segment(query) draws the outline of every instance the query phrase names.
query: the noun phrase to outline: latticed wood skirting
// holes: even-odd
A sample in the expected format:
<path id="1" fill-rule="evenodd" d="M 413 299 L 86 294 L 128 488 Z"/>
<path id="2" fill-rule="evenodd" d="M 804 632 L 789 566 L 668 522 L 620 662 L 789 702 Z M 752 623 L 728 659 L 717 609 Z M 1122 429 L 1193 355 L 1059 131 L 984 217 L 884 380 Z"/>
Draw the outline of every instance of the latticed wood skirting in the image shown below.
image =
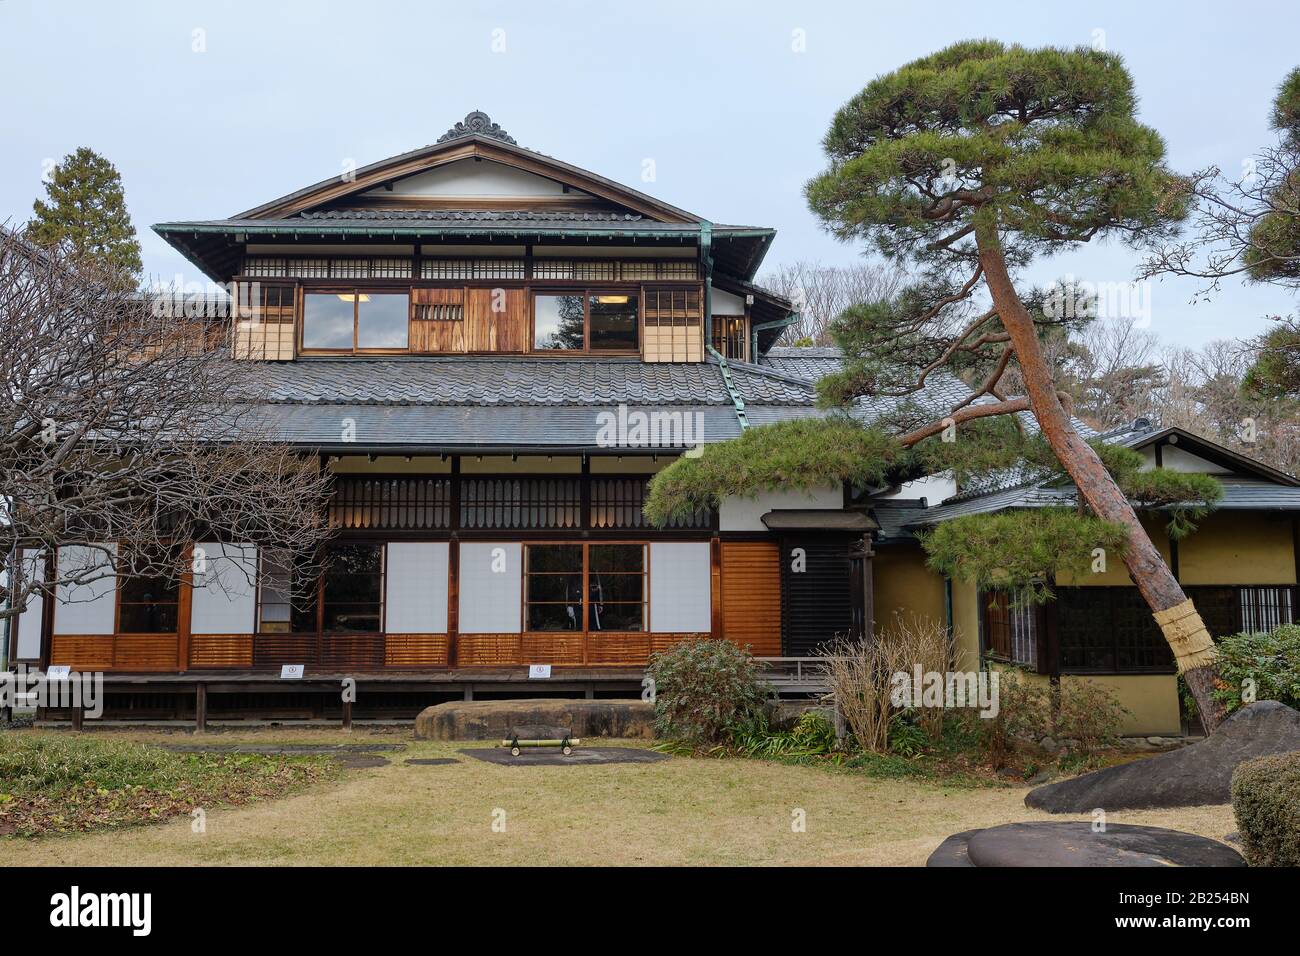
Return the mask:
<path id="1" fill-rule="evenodd" d="M 174 634 L 121 634 L 117 635 L 53 635 L 50 662 L 54 665 L 66 665 L 80 671 L 105 671 L 112 670 L 148 672 L 180 670 L 178 637 Z"/>
<path id="2" fill-rule="evenodd" d="M 444 633 L 417 634 L 329 634 L 191 635 L 186 669 L 277 669 L 284 664 L 304 664 L 329 671 L 436 668 L 449 666 L 450 636 Z M 562 666 L 642 666 L 652 654 L 682 641 L 710 637 L 707 633 L 598 632 L 529 632 L 521 634 L 462 634 L 457 637 L 456 667 L 515 667 L 541 663 Z M 159 672 L 182 670 L 177 635 L 124 635 L 54 636 L 50 663 L 84 671 Z"/>

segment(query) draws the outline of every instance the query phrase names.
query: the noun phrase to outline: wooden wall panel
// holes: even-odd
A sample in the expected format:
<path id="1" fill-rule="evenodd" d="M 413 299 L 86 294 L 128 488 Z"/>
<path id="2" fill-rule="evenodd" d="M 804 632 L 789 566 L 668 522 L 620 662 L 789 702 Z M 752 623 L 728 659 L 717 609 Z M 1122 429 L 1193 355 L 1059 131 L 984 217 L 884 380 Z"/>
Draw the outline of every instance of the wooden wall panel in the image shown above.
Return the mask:
<path id="1" fill-rule="evenodd" d="M 520 653 L 522 635 L 518 633 L 508 634 L 461 634 L 457 638 L 457 664 L 461 666 L 499 666 L 518 665 L 522 659 Z"/>
<path id="2" fill-rule="evenodd" d="M 721 543 L 721 584 L 723 637 L 741 647 L 748 645 L 755 656 L 772 657 L 781 656 L 781 595 L 780 552 L 776 542 L 725 542 Z"/>
<path id="3" fill-rule="evenodd" d="M 114 655 L 114 669 L 118 671 L 179 671 L 179 642 L 176 634 L 120 634 L 116 637 Z"/>
<path id="4" fill-rule="evenodd" d="M 51 639 L 51 650 L 49 659 L 50 665 L 66 665 L 77 671 L 100 671 L 113 669 L 114 637 L 110 635 L 97 635 L 83 636 L 54 634 Z"/>
<path id="5" fill-rule="evenodd" d="M 523 634 L 520 647 L 520 664 L 530 664 L 581 665 L 583 661 L 583 636 L 581 632 L 563 631 L 559 632 L 527 632 Z"/>
<path id="6" fill-rule="evenodd" d="M 445 633 L 435 634 L 385 634 L 385 667 L 440 667 L 448 664 L 449 635 Z"/>
<path id="7" fill-rule="evenodd" d="M 663 637 L 645 632 L 604 632 L 591 632 L 588 637 L 587 660 L 592 665 L 642 664 L 647 660 L 651 650 L 652 637 Z"/>
<path id="8" fill-rule="evenodd" d="M 473 288 L 466 290 L 466 346 L 470 352 L 485 352 L 522 353 L 528 349 L 528 293 L 522 289 Z M 502 306 L 498 311 L 493 309 L 494 304 Z"/>
<path id="9" fill-rule="evenodd" d="M 221 635 L 195 634 L 190 638 L 190 666 L 196 668 L 251 667 L 253 664 L 253 636 L 249 634 Z"/>
<path id="10" fill-rule="evenodd" d="M 463 318 L 459 321 L 444 320 L 423 320 L 413 317 L 410 323 L 409 336 L 409 347 L 412 352 L 427 353 L 462 353 L 466 351 L 466 323 Z M 413 306 L 429 305 L 434 306 L 445 305 L 464 306 L 464 288 L 420 289 L 412 289 L 411 298 Z M 413 309 L 413 314 L 419 312 Z"/>

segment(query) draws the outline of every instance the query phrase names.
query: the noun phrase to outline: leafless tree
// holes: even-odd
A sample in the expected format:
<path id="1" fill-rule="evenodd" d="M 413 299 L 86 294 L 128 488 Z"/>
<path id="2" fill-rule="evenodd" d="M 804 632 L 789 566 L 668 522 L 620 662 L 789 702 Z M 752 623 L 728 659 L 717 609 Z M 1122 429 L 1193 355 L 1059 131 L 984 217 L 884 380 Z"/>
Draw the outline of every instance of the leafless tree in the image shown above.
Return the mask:
<path id="1" fill-rule="evenodd" d="M 191 544 L 210 540 L 282 549 L 305 559 L 316 554 L 328 531 L 323 517 L 329 481 L 316 459 L 270 440 L 260 432 L 252 404 L 239 397 L 254 394 L 246 378 L 253 363 L 231 361 L 221 339 L 229 324 L 160 317 L 148 297 L 117 282 L 92 265 L 36 249 L 23 235 L 0 229 L 0 450 L 0 545 L 9 569 L 10 599 L 0 618 L 18 614 L 37 593 L 51 600 L 88 590 L 78 587 L 115 574 L 180 577 L 192 568 Z M 64 569 L 50 558 L 57 548 L 72 546 L 85 558 Z"/>
<path id="2" fill-rule="evenodd" d="M 759 284 L 790 300 L 799 314 L 798 321 L 786 330 L 781 341 L 787 344 L 799 342 L 822 346 L 834 344 L 829 328 L 831 322 L 849 306 L 890 300 L 900 291 L 908 275 L 896 266 L 879 262 L 864 262 L 848 266 L 833 266 L 815 262 L 800 261 L 779 267 L 759 278 Z"/>

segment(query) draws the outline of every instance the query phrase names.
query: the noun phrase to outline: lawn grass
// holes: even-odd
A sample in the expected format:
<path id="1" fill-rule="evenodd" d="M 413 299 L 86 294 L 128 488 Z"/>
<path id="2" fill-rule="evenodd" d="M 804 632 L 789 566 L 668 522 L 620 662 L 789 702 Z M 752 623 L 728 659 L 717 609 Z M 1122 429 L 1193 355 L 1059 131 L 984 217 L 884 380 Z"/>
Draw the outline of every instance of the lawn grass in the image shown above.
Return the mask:
<path id="1" fill-rule="evenodd" d="M 465 744 L 413 741 L 406 732 L 269 729 L 165 739 L 222 743 L 405 743 L 389 766 L 353 771 L 283 799 L 208 811 L 206 833 L 194 834 L 187 818 L 129 830 L 26 840 L 0 837 L 0 850 L 9 864 L 122 865 L 431 865 L 662 864 L 920 865 L 944 837 L 961 830 L 1021 820 L 1058 819 L 1023 807 L 1024 786 L 951 786 L 928 779 L 875 777 L 852 769 L 749 759 L 676 758 L 658 763 L 559 767 L 497 767 L 457 753 Z M 1110 821 L 1174 827 L 1218 839 L 1235 829 L 1229 806 L 1110 814 Z M 406 766 L 408 757 L 454 757 L 461 762 L 443 766 Z M 805 832 L 792 831 L 796 810 L 804 810 Z M 128 739 L 157 740 L 159 736 L 133 732 Z M 505 832 L 492 829 L 504 810 Z M 601 744 L 645 746 L 642 741 Z"/>
<path id="2" fill-rule="evenodd" d="M 154 822 L 219 806 L 239 805 L 292 792 L 308 784 L 335 776 L 338 770 L 329 760 L 232 753 L 174 753 L 152 744 L 103 734 L 79 735 L 57 733 L 13 732 L 0 735 L 0 834 L 26 837 L 114 828 Z"/>

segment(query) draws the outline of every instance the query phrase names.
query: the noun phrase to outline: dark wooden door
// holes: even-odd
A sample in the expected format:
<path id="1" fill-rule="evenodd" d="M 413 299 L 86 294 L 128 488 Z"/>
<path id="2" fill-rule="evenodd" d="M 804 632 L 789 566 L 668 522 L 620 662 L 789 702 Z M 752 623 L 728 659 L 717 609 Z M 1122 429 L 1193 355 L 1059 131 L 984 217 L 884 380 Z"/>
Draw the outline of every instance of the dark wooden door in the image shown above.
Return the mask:
<path id="1" fill-rule="evenodd" d="M 854 630 L 853 576 L 850 555 L 853 538 L 845 535 L 809 535 L 785 537 L 782 544 L 783 618 L 783 655 L 788 656 L 815 656 L 827 642 L 839 636 L 849 636 Z"/>

